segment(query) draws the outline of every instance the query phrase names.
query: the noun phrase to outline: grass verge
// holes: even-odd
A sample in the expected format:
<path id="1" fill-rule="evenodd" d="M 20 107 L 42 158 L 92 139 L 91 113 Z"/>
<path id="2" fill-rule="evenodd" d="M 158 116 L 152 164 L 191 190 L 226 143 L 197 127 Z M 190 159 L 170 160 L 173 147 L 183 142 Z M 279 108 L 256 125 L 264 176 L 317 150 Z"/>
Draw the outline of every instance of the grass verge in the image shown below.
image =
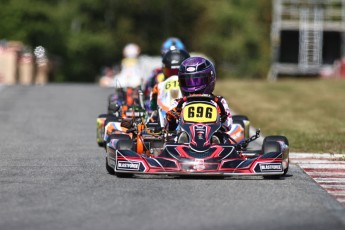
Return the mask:
<path id="1" fill-rule="evenodd" d="M 243 114 L 248 116 L 253 126 L 261 129 L 263 135 L 284 135 L 289 139 L 291 151 L 296 152 L 343 153 L 345 153 L 345 80 L 339 80 L 301 79 L 293 80 L 281 80 L 276 82 L 240 80 L 221 80 L 217 81 L 215 95 L 221 95 L 226 98 L 231 108 L 238 114 Z"/>

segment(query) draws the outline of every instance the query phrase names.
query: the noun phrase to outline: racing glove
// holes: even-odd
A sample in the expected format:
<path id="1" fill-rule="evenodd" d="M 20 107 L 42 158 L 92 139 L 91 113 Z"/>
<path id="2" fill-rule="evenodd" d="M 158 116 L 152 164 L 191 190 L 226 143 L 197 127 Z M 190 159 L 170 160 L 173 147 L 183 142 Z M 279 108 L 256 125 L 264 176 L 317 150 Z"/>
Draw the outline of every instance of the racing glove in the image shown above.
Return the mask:
<path id="1" fill-rule="evenodd" d="M 173 109 L 174 110 L 170 110 L 166 113 L 167 119 L 169 122 L 176 122 L 179 118 L 180 114 L 181 113 L 177 111 Z"/>
<path id="2" fill-rule="evenodd" d="M 168 122 L 168 127 L 166 128 L 170 131 L 174 131 L 177 127 L 178 123 L 177 122 L 181 113 L 181 110 L 179 109 L 173 108 L 175 109 L 169 110 L 166 114 L 166 118 Z"/>

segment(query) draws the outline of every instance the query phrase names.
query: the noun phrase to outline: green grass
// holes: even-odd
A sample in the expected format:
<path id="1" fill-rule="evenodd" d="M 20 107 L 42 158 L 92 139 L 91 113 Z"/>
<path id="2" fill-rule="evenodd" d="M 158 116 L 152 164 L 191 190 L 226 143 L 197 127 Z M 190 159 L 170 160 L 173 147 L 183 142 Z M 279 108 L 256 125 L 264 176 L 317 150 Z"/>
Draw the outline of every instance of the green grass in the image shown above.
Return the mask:
<path id="1" fill-rule="evenodd" d="M 222 80 L 217 81 L 215 94 L 224 96 L 227 100 L 231 108 L 238 114 L 243 114 L 248 116 L 253 126 L 261 129 L 263 135 L 284 135 L 289 139 L 291 151 L 296 152 L 342 153 L 345 153 L 345 80 L 322 80 L 318 79 L 312 80 L 301 79 L 295 80 L 280 80 L 276 82 L 258 81 Z"/>

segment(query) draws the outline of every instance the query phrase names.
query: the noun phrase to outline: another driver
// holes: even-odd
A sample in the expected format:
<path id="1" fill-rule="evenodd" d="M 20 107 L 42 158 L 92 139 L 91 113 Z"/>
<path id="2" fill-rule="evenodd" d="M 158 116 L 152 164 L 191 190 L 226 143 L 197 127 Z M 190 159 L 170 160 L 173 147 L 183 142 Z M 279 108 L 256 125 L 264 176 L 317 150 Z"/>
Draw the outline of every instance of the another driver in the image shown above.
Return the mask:
<path id="1" fill-rule="evenodd" d="M 168 111 L 173 103 L 169 100 L 174 99 L 181 97 L 180 91 L 178 83 L 178 71 L 180 66 L 183 61 L 190 57 L 190 55 L 187 51 L 178 49 L 168 51 L 163 57 L 162 62 L 162 69 L 164 76 L 164 81 L 159 83 L 154 86 L 150 96 L 150 106 L 153 111 L 158 109 L 159 105 L 164 111 Z M 175 95 L 169 95 L 171 94 L 177 94 Z"/>
<path id="2" fill-rule="evenodd" d="M 214 96 L 213 93 L 215 87 L 216 77 L 216 72 L 214 66 L 211 61 L 205 58 L 201 57 L 190 57 L 182 62 L 179 69 L 178 74 L 179 85 L 183 96 L 198 95 L 206 94 L 209 95 Z M 171 108 L 167 113 L 166 117 L 167 123 L 167 128 L 169 131 L 173 131 L 177 128 L 178 124 L 178 119 L 181 113 L 182 109 L 176 107 L 183 98 L 175 100 Z M 215 96 L 216 100 L 219 100 L 222 104 L 225 110 L 222 115 L 218 105 L 218 110 L 221 116 L 222 126 L 225 132 L 229 131 L 231 127 L 233 121 L 231 116 L 229 107 L 226 101 L 223 97 L 219 96 Z M 185 107 L 183 103 L 182 108 Z"/>

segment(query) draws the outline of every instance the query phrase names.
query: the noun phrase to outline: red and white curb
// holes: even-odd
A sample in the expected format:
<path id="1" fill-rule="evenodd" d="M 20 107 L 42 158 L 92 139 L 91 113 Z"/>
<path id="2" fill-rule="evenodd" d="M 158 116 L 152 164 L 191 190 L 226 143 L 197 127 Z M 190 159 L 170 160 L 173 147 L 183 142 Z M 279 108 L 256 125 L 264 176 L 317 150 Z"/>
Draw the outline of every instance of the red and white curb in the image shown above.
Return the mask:
<path id="1" fill-rule="evenodd" d="M 290 153 L 290 163 L 296 164 L 317 183 L 329 193 L 334 196 L 341 204 L 345 205 L 345 154 L 333 154 L 325 153 L 321 154 L 313 153 Z"/>

